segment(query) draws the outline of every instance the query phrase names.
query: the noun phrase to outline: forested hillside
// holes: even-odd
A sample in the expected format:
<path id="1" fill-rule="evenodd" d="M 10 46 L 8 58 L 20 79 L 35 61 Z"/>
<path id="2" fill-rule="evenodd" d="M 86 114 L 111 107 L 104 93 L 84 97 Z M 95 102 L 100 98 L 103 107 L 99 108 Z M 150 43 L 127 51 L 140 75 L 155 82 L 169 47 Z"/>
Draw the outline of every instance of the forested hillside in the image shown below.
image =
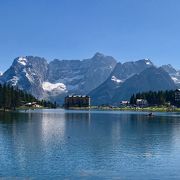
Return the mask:
<path id="1" fill-rule="evenodd" d="M 23 106 L 28 103 L 35 102 L 39 105 L 43 107 L 55 108 L 56 107 L 56 103 L 53 104 L 53 103 L 45 101 L 44 100 L 40 101 L 30 94 L 27 93 L 19 89 L 9 85 L 3 84 L 5 85 L 1 85 L 0 83 L 0 109 L 11 109 L 15 110 L 17 108 L 21 106 Z"/>
<path id="2" fill-rule="evenodd" d="M 175 99 L 175 91 L 171 90 L 169 91 L 159 91 L 155 92 L 151 91 L 142 93 L 138 93 L 131 96 L 130 103 L 132 104 L 136 104 L 136 100 L 139 99 L 146 99 L 148 103 L 150 106 L 157 105 L 164 105 L 168 103 L 171 103 L 169 104 L 179 106 L 179 102 L 176 102 Z"/>

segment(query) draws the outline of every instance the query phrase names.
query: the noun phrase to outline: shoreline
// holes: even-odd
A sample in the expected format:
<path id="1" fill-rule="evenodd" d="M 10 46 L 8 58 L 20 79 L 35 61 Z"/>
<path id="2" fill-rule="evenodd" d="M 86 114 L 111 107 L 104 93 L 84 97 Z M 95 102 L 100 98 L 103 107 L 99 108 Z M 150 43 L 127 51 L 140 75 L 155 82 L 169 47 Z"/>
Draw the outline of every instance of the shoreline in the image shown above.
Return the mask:
<path id="1" fill-rule="evenodd" d="M 73 110 L 80 110 L 89 111 L 93 110 L 102 111 L 126 111 L 143 112 L 180 112 L 180 108 L 176 108 L 160 107 L 150 107 L 142 108 L 138 108 L 122 107 L 124 108 L 116 107 L 97 107 L 93 106 L 95 107 L 81 108 L 77 107 L 67 108 L 69 109 L 65 108 L 56 108 L 56 109 Z M 54 109 L 52 108 L 48 108 L 42 107 L 36 108 L 38 107 L 34 108 L 30 108 L 20 107 L 18 108 L 16 108 L 16 110 L 7 109 L 4 111 L 4 109 L 0 109 L 0 112 L 5 112 L 3 113 L 8 112 L 17 112 L 21 110 L 27 111 L 28 110 L 33 110 L 50 109 Z"/>
<path id="2" fill-rule="evenodd" d="M 30 110 L 36 110 L 40 109 L 38 110 L 43 109 L 53 109 L 53 108 L 39 107 L 33 107 L 29 108 L 25 107 L 19 107 L 14 110 L 12 109 L 7 109 L 3 110 L 5 109 L 0 109 L 0 112 L 17 112 L 23 110 L 25 111 Z"/>
<path id="3" fill-rule="evenodd" d="M 162 107 L 154 107 L 138 108 L 134 108 L 126 107 L 122 108 L 116 107 L 118 108 L 102 107 L 95 107 L 85 108 L 81 108 L 75 107 L 77 108 L 69 108 L 64 110 L 94 110 L 109 111 L 128 111 L 143 112 L 180 112 L 180 108 L 176 108 Z"/>

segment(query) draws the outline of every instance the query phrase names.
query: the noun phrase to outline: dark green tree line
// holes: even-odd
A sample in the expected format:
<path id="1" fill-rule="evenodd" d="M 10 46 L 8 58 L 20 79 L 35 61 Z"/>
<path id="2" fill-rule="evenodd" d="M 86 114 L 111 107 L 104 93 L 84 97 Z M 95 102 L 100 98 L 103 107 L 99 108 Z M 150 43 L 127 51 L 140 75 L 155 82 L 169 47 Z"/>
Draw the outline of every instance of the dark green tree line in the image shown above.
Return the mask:
<path id="1" fill-rule="evenodd" d="M 147 100 L 149 105 L 151 106 L 158 105 L 164 105 L 168 103 L 170 103 L 172 105 L 179 105 L 179 102 L 176 102 L 175 99 L 175 91 L 171 90 L 169 91 L 152 91 L 140 93 L 134 94 L 131 96 L 130 101 L 131 104 L 136 104 L 136 100 L 139 99 L 145 99 Z"/>
<path id="2" fill-rule="evenodd" d="M 32 95 L 21 90 L 16 87 L 13 87 L 9 85 L 3 84 L 5 85 L 1 85 L 0 83 L 0 109 L 11 109 L 15 110 L 18 107 L 25 105 L 26 103 L 35 102 L 40 105 L 44 107 L 52 108 L 56 108 L 56 103 L 52 103 L 48 101 L 42 100 L 41 101 L 37 99 L 33 96 Z"/>

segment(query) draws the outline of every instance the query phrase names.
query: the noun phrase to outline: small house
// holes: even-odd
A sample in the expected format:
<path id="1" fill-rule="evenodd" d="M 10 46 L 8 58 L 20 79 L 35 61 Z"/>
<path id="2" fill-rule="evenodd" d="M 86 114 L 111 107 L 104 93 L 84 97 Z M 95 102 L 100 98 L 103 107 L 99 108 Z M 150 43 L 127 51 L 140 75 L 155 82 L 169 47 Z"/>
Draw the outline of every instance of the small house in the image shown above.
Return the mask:
<path id="1" fill-rule="evenodd" d="M 148 105 L 148 103 L 146 99 L 137 99 L 136 101 L 136 105 L 140 107 L 147 107 Z"/>
<path id="2" fill-rule="evenodd" d="M 121 101 L 120 103 L 120 107 L 125 107 L 129 105 L 131 103 L 128 101 Z"/>
<path id="3" fill-rule="evenodd" d="M 29 102 L 24 105 L 27 107 L 31 107 L 36 108 L 40 107 L 39 103 L 38 105 L 37 102 Z"/>

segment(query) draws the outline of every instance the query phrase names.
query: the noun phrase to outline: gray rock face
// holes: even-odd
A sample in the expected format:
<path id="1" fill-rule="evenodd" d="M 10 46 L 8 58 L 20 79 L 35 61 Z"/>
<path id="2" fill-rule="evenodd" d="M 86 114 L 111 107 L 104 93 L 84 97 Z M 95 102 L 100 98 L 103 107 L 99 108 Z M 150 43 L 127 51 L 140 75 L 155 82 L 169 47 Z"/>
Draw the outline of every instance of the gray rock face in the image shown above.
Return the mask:
<path id="1" fill-rule="evenodd" d="M 111 75 L 111 76 L 115 76 L 118 79 L 122 81 L 124 81 L 135 74 L 137 74 L 141 72 L 147 68 L 153 66 L 154 66 L 152 62 L 148 59 L 142 59 L 144 60 L 140 60 L 133 62 L 127 62 L 123 64 L 119 63 L 116 66 L 114 70 Z"/>
<path id="2" fill-rule="evenodd" d="M 32 94 L 37 98 L 54 99 L 57 97 L 61 99 L 67 94 L 71 94 L 75 93 L 82 94 L 86 94 L 106 80 L 114 68 L 116 64 L 116 60 L 109 56 L 105 56 L 97 52 L 92 58 L 83 60 L 58 60 L 56 59 L 48 64 L 44 58 L 28 56 L 26 57 L 19 57 L 15 59 L 12 65 L 0 78 L 0 83 L 8 83 L 14 86 L 17 86 L 22 89 Z"/>
<path id="3" fill-rule="evenodd" d="M 176 89 L 177 87 L 167 72 L 166 72 L 161 68 L 151 67 L 138 74 L 137 74 L 133 76 L 123 83 L 123 85 L 117 89 L 116 90 L 115 94 L 113 97 L 112 102 L 115 103 L 116 103 L 118 99 L 120 101 L 124 99 L 129 99 L 133 93 L 134 94 L 140 92 L 154 91 L 165 90 L 169 90 Z"/>
<path id="4" fill-rule="evenodd" d="M 111 100 L 113 97 L 117 88 L 122 86 L 123 83 L 128 79 L 134 75 L 140 73 L 146 69 L 154 66 L 152 62 L 149 60 L 144 59 L 142 60 L 137 61 L 133 62 L 127 62 L 123 64 L 119 63 L 121 62 L 117 63 L 117 64 L 107 80 L 103 83 L 97 88 L 92 91 L 91 91 L 89 95 L 93 97 L 95 104 L 106 104 L 109 102 L 111 102 Z"/>
<path id="5" fill-rule="evenodd" d="M 169 64 L 167 65 L 163 65 L 162 68 L 170 75 L 172 79 L 179 88 L 180 86 L 180 71 L 178 70 L 177 70 Z"/>
<path id="6" fill-rule="evenodd" d="M 173 66 L 169 64 L 167 65 L 160 66 L 168 73 L 170 74 L 174 74 L 178 71 L 176 69 L 172 67 Z"/>
<path id="7" fill-rule="evenodd" d="M 43 58 L 28 56 L 26 57 L 19 57 L 15 59 L 11 67 L 0 77 L 0 81 L 3 83 L 6 83 L 10 84 L 14 86 L 18 86 L 19 88 L 24 90 L 36 96 L 37 97 L 42 97 L 42 93 L 43 91 L 42 86 L 42 82 L 46 79 L 47 71 L 47 61 Z"/>
<path id="8" fill-rule="evenodd" d="M 146 59 L 138 60 L 140 61 L 121 63 L 116 61 L 113 57 L 104 55 L 97 52 L 92 58 L 81 60 L 60 60 L 56 59 L 48 63 L 46 59 L 38 57 L 29 56 L 16 58 L 10 68 L 0 76 L 0 83 L 8 83 L 14 86 L 18 86 L 19 88 L 28 92 L 38 98 L 42 98 L 56 101 L 63 104 L 64 97 L 68 94 L 89 94 L 92 98 L 92 103 L 96 105 L 103 104 L 115 104 L 121 100 L 128 100 L 133 93 L 154 90 L 164 90 L 173 89 L 180 85 L 180 72 L 176 70 L 170 65 L 165 65 L 160 68 L 156 68 L 150 60 Z"/>
<path id="9" fill-rule="evenodd" d="M 161 68 L 157 68 L 152 66 L 146 69 L 140 73 L 133 76 L 129 78 L 125 81 L 118 87 L 116 88 L 112 91 L 106 86 L 105 90 L 103 92 L 99 87 L 95 90 L 90 93 L 90 95 L 92 98 L 92 102 L 94 105 L 107 104 L 119 104 L 117 103 L 123 100 L 129 100 L 132 94 L 134 94 L 140 92 L 144 92 L 152 90 L 152 91 L 176 89 L 177 87 L 167 72 L 166 72 Z"/>
<path id="10" fill-rule="evenodd" d="M 4 75 L 3 74 L 0 70 L 0 76 Z"/>
<path id="11" fill-rule="evenodd" d="M 75 93 L 86 94 L 106 80 L 114 68 L 116 64 L 116 60 L 113 58 L 109 56 L 105 56 L 99 53 L 96 53 L 91 59 L 87 59 L 82 61 L 78 60 L 57 60 L 52 61 L 49 65 L 48 77 L 48 81 L 54 83 L 61 83 L 65 84 L 67 88 L 69 93 Z"/>

